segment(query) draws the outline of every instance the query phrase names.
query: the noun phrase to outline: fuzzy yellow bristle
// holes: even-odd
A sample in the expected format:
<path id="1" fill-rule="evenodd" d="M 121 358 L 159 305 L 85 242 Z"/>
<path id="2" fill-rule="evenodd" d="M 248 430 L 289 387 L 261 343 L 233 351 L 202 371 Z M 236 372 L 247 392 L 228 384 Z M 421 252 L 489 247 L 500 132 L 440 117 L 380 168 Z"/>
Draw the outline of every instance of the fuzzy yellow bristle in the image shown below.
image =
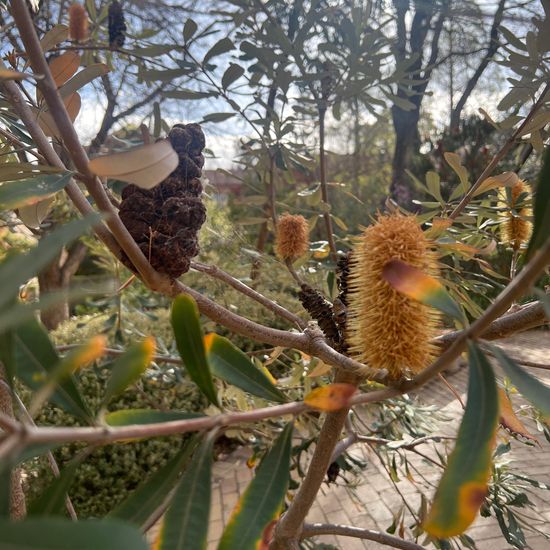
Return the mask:
<path id="1" fill-rule="evenodd" d="M 80 3 L 74 2 L 69 9 L 69 37 L 76 42 L 83 42 L 87 40 L 88 36 L 88 29 L 89 25 L 88 16 L 85 8 Z"/>
<path id="2" fill-rule="evenodd" d="M 407 374 L 418 372 L 428 366 L 437 350 L 431 342 L 437 331 L 439 316 L 437 311 L 400 293 L 382 278 L 383 268 L 389 260 L 398 259 L 421 270 L 432 277 L 438 277 L 436 257 L 430 246 L 430 241 L 426 238 L 415 217 L 398 214 L 386 216 L 379 215 L 377 222 L 365 230 L 353 251 L 349 277 L 347 336 L 351 354 L 358 360 L 375 369 L 386 369 L 391 379 L 398 379 Z"/>
<path id="3" fill-rule="evenodd" d="M 301 256 L 306 253 L 309 247 L 309 228 L 307 220 L 302 215 L 292 215 L 287 213 L 280 217 L 277 224 L 277 229 L 275 249 L 278 257 L 285 260 L 293 260 Z"/>
<path id="4" fill-rule="evenodd" d="M 499 189 L 499 206 L 504 210 L 500 227 L 501 238 L 503 243 L 510 246 L 516 251 L 529 241 L 532 231 L 532 223 L 530 219 L 532 212 L 531 208 L 526 206 L 522 207 L 518 210 L 515 208 L 520 196 L 526 193 L 530 196 L 531 192 L 529 185 L 524 180 L 519 180 L 511 189 L 511 203 L 509 200 L 505 189 Z M 525 203 L 525 197 L 520 201 Z M 516 210 L 516 216 L 512 210 L 512 209 Z"/>

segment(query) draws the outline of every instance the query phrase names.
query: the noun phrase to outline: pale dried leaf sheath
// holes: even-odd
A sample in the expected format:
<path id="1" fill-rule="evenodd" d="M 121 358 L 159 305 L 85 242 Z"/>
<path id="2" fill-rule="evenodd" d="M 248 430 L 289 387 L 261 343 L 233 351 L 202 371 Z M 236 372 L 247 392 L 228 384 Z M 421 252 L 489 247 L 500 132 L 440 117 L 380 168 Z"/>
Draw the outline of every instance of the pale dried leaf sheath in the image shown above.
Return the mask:
<path id="1" fill-rule="evenodd" d="M 98 157 L 90 161 L 89 166 L 90 170 L 98 176 L 112 178 L 131 183 L 145 189 L 150 189 L 165 179 L 178 165 L 179 159 L 177 154 L 167 139 L 158 142 L 134 148 L 128 151 Z"/>

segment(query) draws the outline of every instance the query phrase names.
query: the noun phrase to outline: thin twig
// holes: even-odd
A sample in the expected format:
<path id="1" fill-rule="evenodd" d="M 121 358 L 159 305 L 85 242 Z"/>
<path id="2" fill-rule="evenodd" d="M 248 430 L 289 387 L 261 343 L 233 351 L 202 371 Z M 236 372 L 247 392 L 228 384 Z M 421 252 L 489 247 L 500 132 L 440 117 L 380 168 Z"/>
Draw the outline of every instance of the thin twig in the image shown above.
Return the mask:
<path id="1" fill-rule="evenodd" d="M 451 392 L 454 396 L 459 402 L 463 410 L 464 408 L 465 410 L 465 405 L 459 393 L 453 385 L 448 382 L 446 378 L 441 374 L 443 373 L 438 373 L 438 376 L 444 384 Z"/>
<path id="2" fill-rule="evenodd" d="M 264 296 L 216 266 L 208 265 L 198 262 L 191 262 L 191 268 L 209 275 L 224 282 L 262 305 L 277 315 L 293 323 L 303 330 L 308 324 L 300 318 L 283 307 Z"/>
<path id="3" fill-rule="evenodd" d="M 315 523 L 313 524 L 305 524 L 301 533 L 301 539 L 308 538 L 324 535 L 334 535 L 345 536 L 375 541 L 380 544 L 404 550 L 425 550 L 423 547 L 413 542 L 406 541 L 402 539 L 387 533 L 367 529 L 344 525 Z"/>

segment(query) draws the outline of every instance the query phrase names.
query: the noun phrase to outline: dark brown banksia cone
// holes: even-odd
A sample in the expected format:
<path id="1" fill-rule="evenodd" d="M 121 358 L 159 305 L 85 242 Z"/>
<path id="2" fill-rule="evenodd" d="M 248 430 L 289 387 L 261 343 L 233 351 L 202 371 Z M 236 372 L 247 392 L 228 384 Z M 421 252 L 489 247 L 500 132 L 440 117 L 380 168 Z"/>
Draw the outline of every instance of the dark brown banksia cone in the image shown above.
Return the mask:
<path id="1" fill-rule="evenodd" d="M 118 1 L 114 0 L 110 5 L 108 11 L 108 21 L 109 43 L 111 49 L 117 49 L 123 47 L 125 40 L 125 33 L 127 29 L 125 22 L 124 13 L 122 7 Z"/>
<path id="2" fill-rule="evenodd" d="M 131 184 L 123 188 L 119 216 L 144 254 L 156 270 L 175 278 L 189 270 L 191 259 L 199 253 L 198 233 L 206 218 L 206 209 L 201 200 L 202 186 L 200 179 L 204 162 L 202 151 L 205 145 L 204 134 L 198 124 L 176 124 L 170 131 L 168 138 L 179 157 L 179 165 L 164 181 L 149 191 Z M 132 264 L 125 257 L 121 259 L 129 268 Z"/>

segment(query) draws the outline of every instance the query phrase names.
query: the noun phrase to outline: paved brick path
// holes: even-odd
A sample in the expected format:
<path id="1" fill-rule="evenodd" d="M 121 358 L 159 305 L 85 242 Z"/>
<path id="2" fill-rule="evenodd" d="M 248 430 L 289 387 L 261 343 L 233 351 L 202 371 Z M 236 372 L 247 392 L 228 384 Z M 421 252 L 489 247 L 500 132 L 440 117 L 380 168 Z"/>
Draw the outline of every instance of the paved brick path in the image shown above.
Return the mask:
<path id="1" fill-rule="evenodd" d="M 354 453 L 368 462 L 358 486 L 350 488 L 344 485 L 324 486 L 307 518 L 308 522 L 340 523 L 385 531 L 393 522 L 393 514 L 402 506 L 402 502 L 376 457 L 366 446 L 358 445 L 352 448 Z M 209 549 L 215 549 L 224 526 L 235 504 L 252 477 L 252 473 L 245 464 L 250 452 L 245 449 L 240 449 L 225 461 L 216 463 L 214 470 L 213 503 L 209 536 Z M 512 440 L 512 452 L 507 455 L 515 463 L 521 463 L 523 473 L 545 483 L 550 483 L 550 445 L 532 423 L 525 422 L 532 433 L 539 435 L 540 447 L 531 447 Z M 454 436 L 462 413 L 460 404 L 438 379 L 421 389 L 419 397 L 423 403 L 435 405 L 450 420 L 441 423 L 436 433 Z M 550 332 L 535 331 L 515 336 L 501 343 L 513 356 L 540 362 L 550 363 Z M 479 550 L 506 550 L 511 548 L 501 535 L 495 518 L 478 518 L 468 532 L 475 540 Z M 428 484 L 436 484 L 440 475 L 435 467 L 429 465 L 416 455 L 411 462 L 418 471 L 412 473 L 416 483 L 423 488 L 427 496 L 431 498 L 434 488 Z M 550 491 L 535 490 L 528 496 L 536 505 L 544 520 L 531 522 L 546 532 L 550 532 Z M 344 537 L 324 536 L 317 540 L 345 550 L 373 549 L 384 548 L 377 543 Z M 396 484 L 415 513 L 419 509 L 420 498 L 414 484 L 404 479 Z M 467 379 L 466 368 L 446 377 L 464 397 L 466 389 Z M 550 541 L 527 533 L 527 540 L 533 550 L 550 550 Z M 531 372 L 550 384 L 550 371 L 531 369 Z M 516 410 L 523 402 L 521 397 L 513 397 Z M 424 445 L 421 449 L 429 454 L 429 445 Z M 421 480 L 421 475 L 426 476 L 426 482 Z"/>

